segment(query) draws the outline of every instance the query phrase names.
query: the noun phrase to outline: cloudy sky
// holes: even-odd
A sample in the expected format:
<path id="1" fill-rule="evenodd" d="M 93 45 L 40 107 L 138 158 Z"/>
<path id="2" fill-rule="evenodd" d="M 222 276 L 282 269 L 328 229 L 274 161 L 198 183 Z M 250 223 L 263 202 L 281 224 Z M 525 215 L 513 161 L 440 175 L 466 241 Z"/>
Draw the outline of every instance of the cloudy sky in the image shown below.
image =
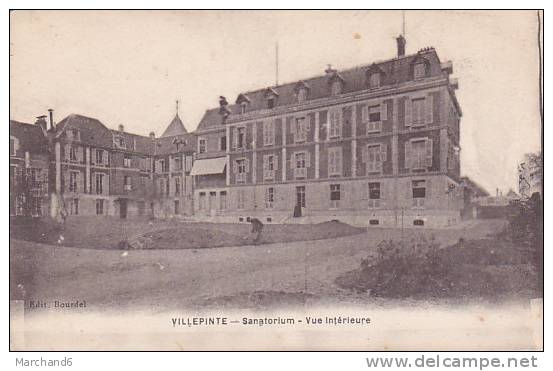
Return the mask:
<path id="1" fill-rule="evenodd" d="M 228 11 L 93 11 L 17 11 L 11 14 L 10 80 L 11 84 L 10 118 L 30 123 L 49 108 L 54 108 L 57 122 L 72 112 L 95 117 L 112 129 L 123 123 L 128 131 L 146 135 L 151 131 L 161 134 L 175 113 L 175 99 L 180 101 L 180 115 L 189 131 L 194 130 L 205 110 L 218 105 L 218 95 L 225 95 L 232 102 L 239 92 L 275 84 L 275 42 L 279 43 L 279 79 L 281 83 L 321 74 L 328 63 L 340 69 L 395 57 L 395 37 L 402 31 L 401 11 L 294 12 Z M 539 150 L 541 144 L 538 87 L 537 16 L 535 12 L 406 11 L 407 54 L 428 46 L 435 47 L 442 61 L 451 60 L 460 86 L 457 92 L 464 115 L 461 122 L 462 174 L 470 176 L 490 191 L 517 187 L 516 165 L 525 153 Z"/>

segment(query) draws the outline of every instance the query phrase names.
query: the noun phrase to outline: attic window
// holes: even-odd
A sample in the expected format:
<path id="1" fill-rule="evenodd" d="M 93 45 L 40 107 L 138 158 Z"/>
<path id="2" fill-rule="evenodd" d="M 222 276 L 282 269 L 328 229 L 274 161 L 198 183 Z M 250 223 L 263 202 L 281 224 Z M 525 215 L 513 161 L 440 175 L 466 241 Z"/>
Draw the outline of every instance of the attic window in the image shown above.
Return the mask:
<path id="1" fill-rule="evenodd" d="M 246 112 L 247 107 L 247 103 L 246 102 L 242 102 L 240 105 L 240 112 L 241 114 L 245 114 Z"/>
<path id="2" fill-rule="evenodd" d="M 274 108 L 275 104 L 275 98 L 273 97 L 271 97 L 267 99 L 267 108 L 270 109 Z"/>
<path id="3" fill-rule="evenodd" d="M 69 140 L 81 141 L 80 140 L 80 133 L 78 130 L 74 129 L 71 129 L 66 132 L 67 138 Z"/>
<path id="4" fill-rule="evenodd" d="M 300 88 L 297 92 L 297 100 L 299 103 L 303 102 L 307 100 L 307 89 L 305 88 Z"/>
<path id="5" fill-rule="evenodd" d="M 332 95 L 336 95 L 341 94 L 342 90 L 342 84 L 340 80 L 336 79 L 332 82 L 331 87 L 331 93 Z"/>
<path id="6" fill-rule="evenodd" d="M 119 148 L 126 148 L 126 144 L 124 139 L 123 136 L 122 136 L 116 135 L 118 136 L 114 136 L 113 140 L 115 145 Z"/>
<path id="7" fill-rule="evenodd" d="M 424 78 L 426 77 L 428 72 L 426 63 L 422 62 L 420 62 L 414 65 L 413 74 L 415 80 L 418 79 Z"/>
<path id="8" fill-rule="evenodd" d="M 375 88 L 379 88 L 381 84 L 381 74 L 378 72 L 374 72 L 370 74 L 369 79 L 369 88 L 373 89 Z"/>

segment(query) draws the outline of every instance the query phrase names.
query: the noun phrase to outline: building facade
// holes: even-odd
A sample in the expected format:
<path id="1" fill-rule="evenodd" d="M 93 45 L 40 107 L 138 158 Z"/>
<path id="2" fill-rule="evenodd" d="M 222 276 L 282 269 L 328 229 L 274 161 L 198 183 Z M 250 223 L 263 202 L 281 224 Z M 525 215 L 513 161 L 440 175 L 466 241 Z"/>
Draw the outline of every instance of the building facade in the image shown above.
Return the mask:
<path id="1" fill-rule="evenodd" d="M 209 201 L 211 214 L 221 221 L 240 222 L 254 216 L 268 222 L 289 222 L 297 216 L 296 222 L 318 222 L 335 219 L 358 225 L 395 227 L 406 226 L 445 226 L 459 222 L 464 194 L 460 186 L 459 141 L 461 111 L 455 95 L 457 81 L 451 78 L 452 66 L 450 62 L 442 63 L 433 47 L 424 49 L 413 55 L 403 56 L 405 41 L 401 36 L 398 40 L 398 57 L 389 60 L 343 71 L 328 68 L 324 75 L 296 82 L 239 94 L 234 104 L 230 104 L 222 97 L 219 108 L 207 111 L 202 122 L 212 121 L 210 133 L 226 136 L 226 172 L 214 178 L 214 189 L 195 190 L 196 202 L 203 211 L 202 197 L 215 198 L 224 191 L 224 207 L 216 207 Z M 198 134 L 198 147 L 202 146 L 202 135 Z M 221 147 L 217 147 L 221 159 Z"/>
<path id="2" fill-rule="evenodd" d="M 97 119 L 73 114 L 47 129 L 45 120 L 37 125 L 49 140 L 49 178 L 54 199 L 72 215 L 158 216 L 189 215 L 197 219 L 224 222 L 247 222 L 252 216 L 268 223 L 314 223 L 337 219 L 354 225 L 389 227 L 439 227 L 459 223 L 464 205 L 463 186 L 460 176 L 459 150 L 461 110 L 455 94 L 458 84 L 452 76 L 452 62 L 441 62 L 434 48 L 425 48 L 412 55 L 405 55 L 405 39 L 399 36 L 397 57 L 342 71 L 328 67 L 322 75 L 290 83 L 241 93 L 231 105 L 225 97 L 220 97 L 218 107 L 206 111 L 194 133 L 187 133 L 177 113 L 161 137 L 147 137 L 125 132 L 123 125 L 116 130 L 109 129 Z"/>

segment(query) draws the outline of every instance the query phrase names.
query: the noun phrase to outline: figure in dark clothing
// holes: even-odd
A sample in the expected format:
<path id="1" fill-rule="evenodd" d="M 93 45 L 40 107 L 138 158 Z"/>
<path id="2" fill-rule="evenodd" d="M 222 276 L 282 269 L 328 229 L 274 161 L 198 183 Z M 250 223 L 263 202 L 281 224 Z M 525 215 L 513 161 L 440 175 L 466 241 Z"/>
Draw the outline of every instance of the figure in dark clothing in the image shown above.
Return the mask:
<path id="1" fill-rule="evenodd" d="M 252 223 L 252 228 L 251 233 L 256 233 L 256 236 L 253 242 L 255 243 L 259 242 L 264 225 L 263 224 L 259 219 L 255 218 L 251 218 L 250 221 L 251 225 Z"/>

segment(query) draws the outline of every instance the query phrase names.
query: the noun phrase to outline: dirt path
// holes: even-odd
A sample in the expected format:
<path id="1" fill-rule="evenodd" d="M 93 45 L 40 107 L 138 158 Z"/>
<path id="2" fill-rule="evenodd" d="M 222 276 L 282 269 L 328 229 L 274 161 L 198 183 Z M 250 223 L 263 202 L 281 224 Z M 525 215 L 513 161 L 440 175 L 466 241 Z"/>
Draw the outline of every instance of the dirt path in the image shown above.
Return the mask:
<path id="1" fill-rule="evenodd" d="M 212 249 L 182 250 L 115 251 L 81 249 L 43 245 L 15 240 L 11 240 L 12 268 L 12 298 L 22 297 L 23 293 L 28 300 L 87 300 L 88 305 L 95 308 L 118 308 L 141 307 L 153 311 L 171 308 L 198 307 L 207 304 L 217 306 L 248 306 L 269 305 L 273 302 L 302 305 L 304 301 L 359 300 L 333 286 L 333 281 L 339 275 L 358 266 L 361 259 L 371 252 L 380 240 L 401 237 L 401 230 L 374 229 L 365 233 L 339 238 L 315 241 L 282 243 L 258 246 L 229 247 Z M 434 235 L 442 244 L 450 244 L 467 235 L 468 230 L 460 228 L 440 231 L 420 230 L 410 234 L 410 239 L 415 235 Z M 499 224 L 489 222 L 485 227 L 470 225 L 470 235 L 475 238 L 497 229 Z M 311 294 L 307 297 L 296 294 L 306 292 Z"/>

